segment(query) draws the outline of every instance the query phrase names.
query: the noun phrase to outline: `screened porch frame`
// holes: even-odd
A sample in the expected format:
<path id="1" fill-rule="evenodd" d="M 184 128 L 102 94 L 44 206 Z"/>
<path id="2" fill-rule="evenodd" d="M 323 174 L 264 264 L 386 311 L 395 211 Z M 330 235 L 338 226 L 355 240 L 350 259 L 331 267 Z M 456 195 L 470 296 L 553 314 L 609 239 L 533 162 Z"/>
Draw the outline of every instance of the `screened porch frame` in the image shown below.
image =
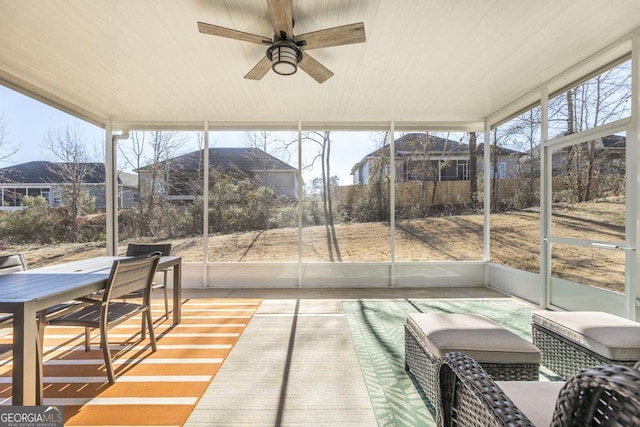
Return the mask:
<path id="1" fill-rule="evenodd" d="M 221 122 L 214 120 L 172 122 L 116 120 L 104 122 L 107 171 L 107 255 L 116 254 L 118 241 L 116 162 L 118 140 L 127 138 L 130 131 L 152 130 L 204 131 L 205 164 L 208 164 L 209 131 L 229 130 L 297 130 L 299 148 L 303 129 L 326 130 L 385 130 L 391 133 L 391 150 L 395 149 L 393 133 L 403 131 L 440 131 L 483 132 L 487 142 L 493 128 L 539 102 L 542 112 L 542 158 L 540 247 L 541 265 L 539 274 L 529 273 L 490 262 L 490 199 L 484 198 L 484 237 L 483 260 L 475 262 L 395 262 L 394 257 L 394 189 L 391 185 L 391 261 L 379 263 L 305 263 L 300 256 L 296 263 L 218 263 L 214 262 L 188 263 L 184 266 L 185 284 L 191 283 L 195 286 L 313 287 L 347 286 L 352 287 L 403 286 L 489 286 L 545 307 L 564 309 L 595 309 L 608 311 L 633 319 L 638 317 L 637 298 L 639 285 L 640 257 L 636 249 L 640 234 L 640 188 L 640 153 L 638 146 L 640 131 L 640 30 L 636 30 L 551 80 L 486 117 L 484 121 L 454 120 L 450 121 L 326 122 L 303 121 L 293 122 Z M 624 295 L 550 278 L 550 245 L 555 242 L 549 235 L 551 212 L 550 183 L 547 178 L 550 165 L 550 149 L 561 144 L 568 144 L 575 140 L 625 130 L 627 137 L 626 239 L 624 243 L 626 278 Z M 578 81 L 582 81 L 615 63 L 630 56 L 632 67 L 632 105 L 630 117 L 604 126 L 553 141 L 549 139 L 546 107 L 550 97 Z M 52 99 L 43 98 L 39 90 L 2 79 L 0 83 L 85 119 L 87 115 L 81 109 L 70 111 Z M 485 143 L 484 194 L 489 194 L 489 145 Z M 208 239 L 208 216 L 204 214 L 203 239 Z M 203 260 L 209 260 L 208 247 L 203 245 Z M 205 168 L 204 187 L 208 186 L 208 169 Z M 204 192 L 203 206 L 208 206 L 208 194 Z M 551 304 L 554 294 L 559 304 Z M 391 168 L 392 183 L 395 171 Z"/>

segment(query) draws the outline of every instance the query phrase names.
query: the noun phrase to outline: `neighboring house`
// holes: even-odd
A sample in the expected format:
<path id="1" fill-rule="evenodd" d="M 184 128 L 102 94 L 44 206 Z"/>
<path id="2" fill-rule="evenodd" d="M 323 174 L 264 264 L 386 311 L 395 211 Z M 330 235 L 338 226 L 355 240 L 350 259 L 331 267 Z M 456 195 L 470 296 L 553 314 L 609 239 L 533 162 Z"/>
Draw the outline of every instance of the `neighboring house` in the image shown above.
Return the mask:
<path id="1" fill-rule="evenodd" d="M 242 147 L 215 147 L 209 149 L 209 164 L 211 169 L 216 172 L 224 173 L 239 181 L 246 179 L 258 185 L 272 188 L 276 196 L 297 197 L 298 181 L 296 168 L 258 148 Z M 199 150 L 160 162 L 148 165 L 137 170 L 143 183 L 150 181 L 152 172 L 158 173 L 156 185 L 168 192 L 169 201 L 190 201 L 195 200 L 196 196 L 202 194 L 204 162 L 204 150 Z M 216 178 L 213 172 L 208 179 L 212 185 Z"/>
<path id="2" fill-rule="evenodd" d="M 0 169 L 0 209 L 19 209 L 22 204 L 22 198 L 26 196 L 43 196 L 51 206 L 62 206 L 63 191 L 65 184 L 56 169 L 59 163 L 44 161 L 32 161 Z M 85 163 L 88 172 L 84 178 L 82 185 L 87 191 L 89 196 L 95 198 L 95 205 L 97 209 L 104 209 L 106 205 L 106 194 L 105 185 L 106 177 L 104 163 Z M 122 208 L 134 207 L 138 202 L 137 175 L 124 172 L 118 172 L 118 205 Z"/>
<path id="3" fill-rule="evenodd" d="M 605 174 L 615 174 L 624 173 L 626 154 L 626 137 L 619 135 L 609 135 L 594 140 L 593 149 L 597 158 L 597 162 L 598 172 Z M 566 173 L 568 151 L 570 147 L 565 147 L 552 151 L 552 176 L 560 176 Z M 529 173 L 531 166 L 534 171 L 534 176 L 539 177 L 540 173 L 540 147 L 538 145 L 526 155 L 520 158 L 521 167 L 524 172 Z"/>
<path id="4" fill-rule="evenodd" d="M 595 148 L 604 154 L 605 158 L 603 163 L 609 170 L 604 169 L 600 172 L 607 173 L 619 173 L 625 170 L 626 152 L 626 137 L 619 135 L 609 135 L 596 141 Z"/>
<path id="5" fill-rule="evenodd" d="M 497 159 L 495 159 L 495 164 L 497 171 L 497 179 L 516 178 L 521 174 L 519 159 L 525 154 L 522 152 L 502 147 L 491 147 L 491 150 L 497 153 Z M 479 175 L 483 174 L 484 168 L 484 144 L 477 144 L 477 169 Z M 489 179 L 494 177 L 494 164 L 490 163 Z"/>
<path id="6" fill-rule="evenodd" d="M 469 171 L 470 153 L 468 144 L 455 141 L 424 133 L 409 133 L 395 140 L 395 153 L 396 181 L 450 181 L 469 180 Z M 381 159 L 388 159 L 390 155 L 390 145 L 388 144 L 367 155 L 359 162 L 352 167 L 353 184 L 367 184 L 374 169 Z M 501 148 L 498 154 L 497 164 L 498 178 L 514 177 L 517 165 L 517 157 L 522 154 L 510 149 Z M 478 175 L 483 172 L 483 144 L 478 144 L 476 148 L 476 159 Z M 493 166 L 490 175 L 493 176 Z"/>

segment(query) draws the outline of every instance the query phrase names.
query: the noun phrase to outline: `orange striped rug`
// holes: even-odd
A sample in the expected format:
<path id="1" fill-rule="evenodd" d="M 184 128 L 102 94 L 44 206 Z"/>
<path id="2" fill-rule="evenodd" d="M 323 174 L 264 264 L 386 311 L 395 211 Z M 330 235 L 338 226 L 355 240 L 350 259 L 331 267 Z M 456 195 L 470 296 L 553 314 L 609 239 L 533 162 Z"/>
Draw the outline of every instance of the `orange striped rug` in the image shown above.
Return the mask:
<path id="1" fill-rule="evenodd" d="M 76 327 L 46 327 L 44 347 L 44 405 L 64 406 L 65 426 L 126 425 L 160 425 L 180 426 L 185 422 L 259 306 L 261 301 L 256 299 L 190 299 L 183 302 L 181 323 L 174 328 L 164 317 L 164 301 L 154 299 L 153 312 L 158 350 L 151 353 L 148 337 L 140 342 L 140 319 L 134 319 L 110 330 L 109 336 L 116 375 L 116 384 L 109 386 L 99 344 L 99 330 L 93 333 L 91 352 L 84 352 L 84 330 Z M 0 365 L 0 398 L 5 406 L 11 403 L 11 360 L 1 360 Z M 0 342 L 11 342 L 11 335 L 0 338 Z"/>

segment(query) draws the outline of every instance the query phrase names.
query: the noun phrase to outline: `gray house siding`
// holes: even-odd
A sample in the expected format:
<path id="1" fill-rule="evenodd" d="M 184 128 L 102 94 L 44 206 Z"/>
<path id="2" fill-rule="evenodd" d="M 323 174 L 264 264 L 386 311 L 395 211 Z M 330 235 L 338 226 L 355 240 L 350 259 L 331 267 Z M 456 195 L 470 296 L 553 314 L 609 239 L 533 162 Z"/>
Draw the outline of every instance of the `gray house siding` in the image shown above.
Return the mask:
<path id="1" fill-rule="evenodd" d="M 136 207 L 138 202 L 137 192 L 137 188 L 135 189 L 124 187 L 120 185 L 118 187 L 118 207 L 127 209 Z M 96 209 L 106 209 L 106 193 L 104 184 L 97 186 L 88 188 L 88 192 L 89 196 L 95 198 Z"/>
<path id="2" fill-rule="evenodd" d="M 298 189 L 297 180 L 297 175 L 293 174 L 289 171 L 267 171 L 265 172 L 257 172 L 256 177 L 259 182 L 263 182 L 265 186 L 272 188 L 275 194 L 275 195 L 296 198 Z"/>

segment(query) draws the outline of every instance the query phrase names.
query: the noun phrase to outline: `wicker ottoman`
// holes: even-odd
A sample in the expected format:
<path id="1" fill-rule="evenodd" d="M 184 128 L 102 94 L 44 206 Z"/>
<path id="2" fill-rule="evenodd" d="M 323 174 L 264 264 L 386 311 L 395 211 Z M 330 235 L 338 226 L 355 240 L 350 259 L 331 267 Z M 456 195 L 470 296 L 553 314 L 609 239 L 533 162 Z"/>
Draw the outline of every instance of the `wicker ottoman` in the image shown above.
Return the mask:
<path id="1" fill-rule="evenodd" d="M 405 327 L 405 368 L 414 376 L 434 408 L 438 407 L 439 390 L 438 359 L 447 352 L 462 352 L 473 358 L 497 381 L 537 381 L 539 377 L 539 369 L 541 358 L 541 351 L 529 342 L 487 318 L 475 314 L 422 313 L 408 315 Z"/>
<path id="2" fill-rule="evenodd" d="M 535 311 L 532 316 L 532 325 L 533 343 L 543 351 L 542 364 L 566 379 L 576 374 L 580 369 L 605 364 L 612 364 L 632 366 L 640 359 L 640 324 L 631 320 L 607 313 L 590 311 L 569 312 Z"/>

